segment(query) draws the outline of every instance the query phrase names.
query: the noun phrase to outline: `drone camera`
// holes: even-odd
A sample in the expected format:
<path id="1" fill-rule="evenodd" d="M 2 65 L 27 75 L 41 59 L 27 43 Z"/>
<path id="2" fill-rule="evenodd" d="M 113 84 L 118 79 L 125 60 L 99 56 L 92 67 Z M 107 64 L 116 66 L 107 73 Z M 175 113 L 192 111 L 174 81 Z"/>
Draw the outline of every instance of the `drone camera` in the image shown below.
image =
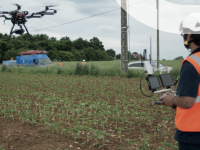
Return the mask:
<path id="1" fill-rule="evenodd" d="M 17 30 L 13 31 L 13 33 L 22 35 L 24 32 L 24 30 L 22 29 L 15 29 Z"/>
<path id="2" fill-rule="evenodd" d="M 22 12 L 24 15 L 28 15 L 28 11 L 24 11 Z"/>

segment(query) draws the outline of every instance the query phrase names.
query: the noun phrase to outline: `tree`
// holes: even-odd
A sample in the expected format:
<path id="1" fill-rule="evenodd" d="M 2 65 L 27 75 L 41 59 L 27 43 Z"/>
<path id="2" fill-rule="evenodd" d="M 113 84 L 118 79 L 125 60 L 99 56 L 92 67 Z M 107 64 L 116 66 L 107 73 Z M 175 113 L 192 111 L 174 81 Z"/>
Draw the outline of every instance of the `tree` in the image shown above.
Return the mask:
<path id="1" fill-rule="evenodd" d="M 73 55 L 75 55 L 77 61 L 82 61 L 82 57 L 83 59 L 81 52 L 82 51 L 79 51 L 74 48 L 72 48 L 71 53 L 72 51 Z"/>
<path id="2" fill-rule="evenodd" d="M 90 39 L 90 41 L 89 46 L 95 49 L 95 50 L 99 50 L 97 49 L 101 50 L 105 50 L 103 45 L 101 41 L 96 37 L 93 37 L 93 39 Z"/>
<path id="3" fill-rule="evenodd" d="M 130 60 L 134 60 L 134 56 L 130 53 L 130 51 L 128 51 L 128 59 L 129 59 L 129 56 L 131 57 Z M 130 55 L 129 55 L 130 54 Z"/>
<path id="4" fill-rule="evenodd" d="M 116 57 L 117 59 L 121 59 L 121 54 L 117 54 Z"/>
<path id="5" fill-rule="evenodd" d="M 48 40 L 49 38 L 46 34 L 42 34 L 38 36 L 37 40 L 39 41 Z"/>
<path id="6" fill-rule="evenodd" d="M 95 49 L 91 47 L 87 48 L 84 49 L 85 55 L 85 59 L 88 61 L 93 61 L 97 60 L 96 53 Z"/>
<path id="7" fill-rule="evenodd" d="M 22 51 L 37 50 L 45 50 L 49 52 L 47 54 L 51 60 L 57 59 L 58 60 L 63 60 L 68 61 L 73 60 L 77 60 L 79 61 L 84 59 L 88 61 L 96 61 L 109 60 L 113 60 L 113 57 L 115 57 L 115 51 L 111 49 L 105 51 L 103 43 L 96 37 L 94 37 L 88 41 L 87 40 L 83 40 L 83 38 L 79 38 L 73 41 L 71 41 L 69 37 L 66 36 L 61 38 L 62 39 L 58 40 L 57 41 L 55 37 L 49 37 L 45 34 L 30 35 L 33 37 L 38 37 L 31 40 L 24 40 L 30 37 L 27 36 L 29 35 L 24 35 L 18 36 L 11 40 L 7 41 L 6 42 L 2 40 L 8 38 L 8 34 L 1 34 L 0 32 L 0 62 L 11 57 L 15 58 L 18 54 L 18 53 Z"/>
<path id="8" fill-rule="evenodd" d="M 59 60 L 60 60 L 59 56 L 59 52 L 56 50 L 50 50 L 48 54 L 47 52 L 47 56 L 52 60 L 56 59 Z"/>
<path id="9" fill-rule="evenodd" d="M 89 42 L 86 40 L 81 39 L 83 38 L 79 38 L 74 41 L 73 42 L 73 47 L 78 50 L 80 51 L 81 50 L 85 48 L 88 48 L 89 46 Z"/>
<path id="10" fill-rule="evenodd" d="M 183 56 L 180 56 L 174 59 L 175 60 L 184 60 Z"/>
<path id="11" fill-rule="evenodd" d="M 59 54 L 59 60 L 66 61 L 76 61 L 76 59 L 75 55 L 72 54 L 74 53 L 67 51 L 59 51 L 58 56 Z"/>
<path id="12" fill-rule="evenodd" d="M 113 49 L 110 49 L 106 50 L 107 55 L 112 57 L 113 59 L 115 57 L 116 53 Z"/>
<path id="13" fill-rule="evenodd" d="M 56 42 L 56 38 L 55 37 L 51 37 L 50 40 L 51 41 Z"/>
<path id="14" fill-rule="evenodd" d="M 65 36 L 67 37 L 63 37 L 59 40 L 70 40 L 71 41 L 69 37 Z"/>
<path id="15" fill-rule="evenodd" d="M 19 55 L 18 53 L 24 50 L 19 49 L 20 50 L 16 50 L 12 48 L 11 50 L 6 51 L 3 57 L 4 60 L 10 60 L 11 58 L 16 59 L 16 56 Z M 28 51 L 26 50 L 28 49 L 25 50 L 23 51 Z"/>
<path id="16" fill-rule="evenodd" d="M 95 61 L 99 61 L 106 60 L 107 54 L 106 52 L 101 50 L 97 50 L 96 53 L 97 60 Z"/>
<path id="17" fill-rule="evenodd" d="M 107 61 L 112 61 L 113 59 L 113 57 L 108 55 L 107 56 Z"/>

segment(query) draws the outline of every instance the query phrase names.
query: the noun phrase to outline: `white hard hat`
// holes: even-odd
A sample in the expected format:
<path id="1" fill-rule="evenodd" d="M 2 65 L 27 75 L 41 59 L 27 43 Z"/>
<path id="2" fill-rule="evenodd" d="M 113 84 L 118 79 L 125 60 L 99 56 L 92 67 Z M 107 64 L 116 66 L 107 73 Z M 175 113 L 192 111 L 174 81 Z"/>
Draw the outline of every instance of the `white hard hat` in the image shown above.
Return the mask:
<path id="1" fill-rule="evenodd" d="M 181 32 L 185 34 L 188 34 L 183 32 L 185 32 L 185 29 L 188 29 L 194 32 L 191 34 L 195 34 L 195 32 L 199 32 L 200 32 L 200 13 L 193 13 L 189 15 L 181 22 L 181 24 L 179 30 Z M 198 34 L 200 33 L 196 33 Z"/>
<path id="2" fill-rule="evenodd" d="M 82 61 L 85 62 L 85 60 Z"/>

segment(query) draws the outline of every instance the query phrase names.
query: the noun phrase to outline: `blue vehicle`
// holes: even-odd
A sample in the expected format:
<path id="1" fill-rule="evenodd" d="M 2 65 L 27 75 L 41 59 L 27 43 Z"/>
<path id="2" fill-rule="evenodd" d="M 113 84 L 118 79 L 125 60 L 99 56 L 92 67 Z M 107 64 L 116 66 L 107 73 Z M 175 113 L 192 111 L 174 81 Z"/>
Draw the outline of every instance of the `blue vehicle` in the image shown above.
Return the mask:
<path id="1" fill-rule="evenodd" d="M 12 60 L 8 61 L 3 61 L 3 65 L 15 67 L 17 67 L 16 60 Z"/>
<path id="2" fill-rule="evenodd" d="M 35 67 L 41 67 L 50 66 L 54 64 L 52 62 L 46 54 L 48 52 L 44 51 L 40 51 L 32 50 L 27 52 L 22 52 L 18 53 L 22 56 L 18 56 L 17 55 L 16 60 L 3 61 L 3 65 L 10 66 L 18 66 Z"/>

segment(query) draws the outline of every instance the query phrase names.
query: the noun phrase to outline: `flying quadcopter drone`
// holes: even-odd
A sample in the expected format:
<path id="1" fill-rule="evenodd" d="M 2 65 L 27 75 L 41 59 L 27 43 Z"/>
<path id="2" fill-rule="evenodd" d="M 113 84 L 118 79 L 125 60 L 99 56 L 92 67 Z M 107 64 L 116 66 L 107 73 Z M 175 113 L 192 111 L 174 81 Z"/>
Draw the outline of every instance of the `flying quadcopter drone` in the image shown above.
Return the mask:
<path id="1" fill-rule="evenodd" d="M 27 28 L 26 28 L 25 24 L 27 21 L 26 19 L 36 18 L 40 18 L 44 16 L 45 15 L 53 15 L 58 12 L 57 11 L 56 9 L 49 9 L 49 7 L 56 7 L 54 6 L 45 6 L 45 10 L 43 11 L 32 13 L 30 16 L 28 11 L 19 11 L 21 10 L 21 6 L 18 4 L 13 4 L 17 6 L 17 10 L 11 11 L 0 11 L 0 14 L 7 14 L 11 15 L 11 18 L 8 18 L 8 17 L 4 15 L 0 15 L 0 17 L 4 17 L 5 19 L 4 24 L 6 20 L 11 20 L 11 21 L 13 25 L 11 29 L 10 34 L 8 38 L 9 39 L 4 39 L 4 41 L 6 41 L 12 39 L 11 36 L 13 33 L 23 35 L 25 31 L 24 30 L 22 27 L 22 25 L 23 25 L 27 33 L 24 35 L 27 35 L 28 34 L 30 38 L 27 39 L 33 39 L 29 33 Z M 20 29 L 16 29 L 14 32 L 13 29 L 16 24 L 20 27 Z M 53 12 L 46 12 L 49 10 L 53 10 Z"/>

